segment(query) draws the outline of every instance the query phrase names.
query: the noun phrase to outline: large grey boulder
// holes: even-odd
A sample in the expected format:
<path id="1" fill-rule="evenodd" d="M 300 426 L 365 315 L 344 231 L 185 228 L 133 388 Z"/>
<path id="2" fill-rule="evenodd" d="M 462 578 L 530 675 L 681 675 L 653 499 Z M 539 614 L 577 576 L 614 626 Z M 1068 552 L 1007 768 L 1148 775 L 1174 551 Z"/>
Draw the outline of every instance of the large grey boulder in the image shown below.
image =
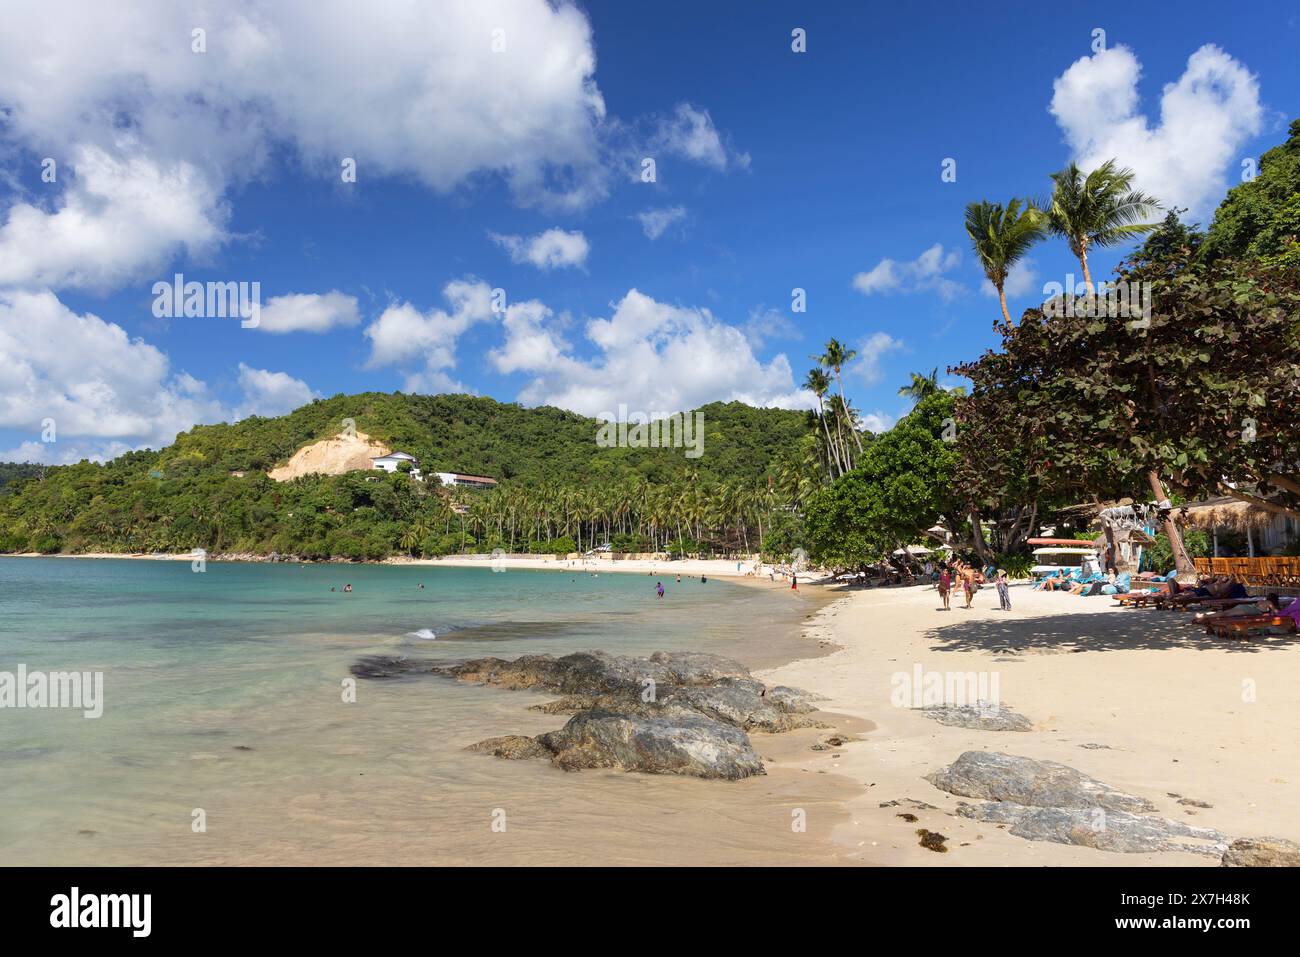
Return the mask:
<path id="1" fill-rule="evenodd" d="M 736 679 L 724 678 L 714 685 L 701 687 L 689 687 L 673 692 L 669 700 L 670 704 L 682 704 L 705 715 L 728 723 L 747 731 L 755 730 L 773 733 L 785 732 L 797 728 L 822 725 L 799 713 L 782 708 L 777 699 L 768 700 L 761 683 L 748 679 Z"/>
<path id="2" fill-rule="evenodd" d="M 735 727 L 692 712 L 665 709 L 661 716 L 630 715 L 598 710 L 575 715 L 561 730 L 540 735 L 536 740 L 552 754 L 553 763 L 566 770 L 589 768 L 615 768 L 632 771 L 691 775 L 706 778 L 734 780 L 764 773 L 762 762 L 751 746 L 746 734 Z"/>
<path id="3" fill-rule="evenodd" d="M 979 701 L 972 705 L 944 705 L 919 708 L 927 716 L 944 725 L 978 730 L 1027 732 L 1033 729 L 1032 720 L 995 702 Z"/>
<path id="4" fill-rule="evenodd" d="M 1225 852 L 1221 860 L 1221 866 L 1272 867 L 1300 867 L 1300 844 L 1279 837 L 1260 837 L 1234 840 Z"/>
<path id="5" fill-rule="evenodd" d="M 734 660 L 712 654 L 686 651 L 660 651 L 652 654 L 649 659 L 652 664 L 666 668 L 678 683 L 685 685 L 711 684 L 723 678 L 750 679 L 750 671 Z"/>
<path id="6" fill-rule="evenodd" d="M 646 659 L 595 652 L 581 652 L 557 658 L 547 655 L 526 655 L 512 661 L 496 658 L 482 658 L 427 670 L 464 681 L 512 689 L 549 690 L 564 696 L 537 708 L 548 713 L 573 713 L 590 710 L 603 710 L 633 715 L 656 716 L 667 706 L 689 709 L 742 729 L 778 732 L 820 724 L 800 716 L 815 710 L 812 696 L 791 687 L 768 689 L 736 661 L 715 655 L 693 652 L 658 652 Z"/>
<path id="7" fill-rule="evenodd" d="M 960 816 L 976 820 L 1007 825 L 1010 833 L 1028 840 L 1043 841 L 1089 847 L 1110 852 L 1132 853 L 1182 851 L 1218 856 L 1224 852 L 1229 838 L 1211 829 L 1193 827 L 1178 821 L 1097 807 L 1033 807 L 1007 802 L 995 802 L 976 805 L 961 805 L 957 811 Z"/>
<path id="8" fill-rule="evenodd" d="M 767 689 L 765 696 L 772 704 L 782 710 L 794 713 L 807 713 L 818 709 L 816 702 L 824 700 L 823 696 L 802 690 L 786 686 L 774 686 Z"/>
<path id="9" fill-rule="evenodd" d="M 940 789 L 957 795 L 1040 807 L 1059 808 L 1103 807 L 1112 810 L 1135 812 L 1153 811 L 1156 807 L 1143 798 L 1117 790 L 1070 767 L 1054 762 L 992 752 L 966 751 L 949 766 L 932 773 L 925 778 Z"/>

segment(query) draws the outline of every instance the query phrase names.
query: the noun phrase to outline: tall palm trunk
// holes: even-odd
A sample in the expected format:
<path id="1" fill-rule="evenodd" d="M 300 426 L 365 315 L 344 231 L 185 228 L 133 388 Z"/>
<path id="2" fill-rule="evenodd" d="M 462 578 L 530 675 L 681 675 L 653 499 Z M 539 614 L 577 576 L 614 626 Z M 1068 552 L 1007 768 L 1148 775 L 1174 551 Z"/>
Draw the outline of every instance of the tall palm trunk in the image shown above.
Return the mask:
<path id="1" fill-rule="evenodd" d="M 1078 257 L 1080 262 L 1085 284 L 1087 294 L 1090 298 L 1095 295 L 1095 288 L 1092 280 L 1088 263 L 1087 252 L 1087 241 L 1086 238 L 1078 242 Z"/>
<path id="2" fill-rule="evenodd" d="M 840 367 L 836 366 L 834 370 L 838 387 L 841 407 L 845 420 L 846 424 L 854 439 L 859 453 L 863 452 L 861 441 L 856 429 L 853 426 L 852 419 L 849 412 L 845 398 Z"/>
<path id="3" fill-rule="evenodd" d="M 1012 322 L 1007 305 L 1004 290 L 1004 284 L 998 283 L 996 287 L 999 302 L 1004 319 L 1008 326 L 1012 326 Z"/>

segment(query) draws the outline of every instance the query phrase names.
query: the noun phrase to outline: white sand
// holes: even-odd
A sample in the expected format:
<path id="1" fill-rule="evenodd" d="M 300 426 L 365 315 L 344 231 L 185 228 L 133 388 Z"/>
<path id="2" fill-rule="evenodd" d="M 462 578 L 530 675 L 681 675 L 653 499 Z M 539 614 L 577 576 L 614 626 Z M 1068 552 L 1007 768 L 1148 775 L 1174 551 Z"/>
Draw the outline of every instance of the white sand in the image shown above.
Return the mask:
<path id="1" fill-rule="evenodd" d="M 762 564 L 762 575 L 751 574 L 755 566 L 755 560 L 718 560 L 688 559 L 674 560 L 629 559 L 615 560 L 609 557 L 559 558 L 551 556 L 507 556 L 494 559 L 491 555 L 458 555 L 434 559 L 391 558 L 387 563 L 461 567 L 487 567 L 494 566 L 509 569 L 577 569 L 599 573 L 635 573 L 645 575 L 655 574 L 668 577 L 704 575 L 710 577 L 758 581 L 771 584 L 768 573 L 774 566 Z M 800 582 L 810 580 L 801 574 Z M 781 582 L 781 575 L 776 575 L 776 581 Z"/>
<path id="2" fill-rule="evenodd" d="M 1271 835 L 1300 840 L 1300 638 L 1258 638 L 1245 643 L 1206 638 L 1185 613 L 1119 609 L 1110 598 L 1040 593 L 1020 584 L 1011 589 L 1013 611 L 999 612 L 993 588 L 978 592 L 973 609 L 940 610 L 936 591 L 920 586 L 855 592 L 828 606 L 809 624 L 808 639 L 833 639 L 842 650 L 758 674 L 764 681 L 806 688 L 829 696 L 824 709 L 873 721 L 877 729 L 839 749 L 797 756 L 793 766 L 850 776 L 863 791 L 848 803 L 850 822 L 835 829 L 834 837 L 851 856 L 866 863 L 937 865 L 1216 865 L 1217 858 L 1188 853 L 1127 854 L 1023 840 L 996 826 L 953 816 L 959 798 L 940 791 L 922 778 L 968 750 L 999 751 L 1065 763 L 1120 789 L 1145 796 L 1167 817 L 1241 837 Z M 891 676 L 919 664 L 927 671 L 997 672 L 1001 702 L 1034 720 L 1032 732 L 988 732 L 943 726 L 917 712 L 891 706 Z M 950 852 L 941 855 L 920 847 L 914 831 L 922 827 L 948 835 Z M 909 797 L 941 809 L 881 808 L 879 803 Z M 1210 809 L 1180 805 L 1170 792 L 1213 805 Z M 898 813 L 914 813 L 920 821 L 905 822 Z M 1085 742 L 1106 745 L 1108 749 L 1084 749 Z"/>

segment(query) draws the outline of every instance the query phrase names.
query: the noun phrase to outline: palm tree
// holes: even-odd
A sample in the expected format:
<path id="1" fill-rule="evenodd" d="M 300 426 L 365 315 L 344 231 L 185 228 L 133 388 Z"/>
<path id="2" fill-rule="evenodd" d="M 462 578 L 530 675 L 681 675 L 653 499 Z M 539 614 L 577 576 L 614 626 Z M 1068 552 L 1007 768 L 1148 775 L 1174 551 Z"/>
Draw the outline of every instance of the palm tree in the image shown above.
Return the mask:
<path id="1" fill-rule="evenodd" d="M 849 430 L 852 434 L 859 452 L 863 451 L 861 441 L 855 429 L 845 401 L 842 377 L 842 368 L 856 358 L 856 351 L 847 347 L 833 337 L 828 341 L 824 354 L 812 357 L 824 367 L 832 370 L 837 383 L 841 408 L 837 414 L 837 433 L 840 423 L 840 416 L 842 415 Z M 852 469 L 852 461 L 847 463 Z"/>
<path id="2" fill-rule="evenodd" d="M 1088 265 L 1088 251 L 1092 246 L 1106 247 L 1118 244 L 1155 229 L 1158 224 L 1139 221 L 1161 207 L 1155 199 L 1130 188 L 1135 173 L 1129 168 L 1117 168 L 1115 160 L 1109 160 L 1085 176 L 1075 162 L 1051 176 L 1055 188 L 1046 210 L 1048 227 L 1051 233 L 1066 238 L 1072 253 L 1079 259 L 1088 295 L 1093 296 L 1095 292 Z"/>
<path id="3" fill-rule="evenodd" d="M 828 465 L 834 465 L 837 472 L 842 475 L 845 471 L 840 460 L 839 451 L 827 425 L 825 413 L 824 396 L 830 386 L 829 378 L 821 368 L 814 368 L 809 371 L 803 384 L 805 388 L 814 393 L 818 400 L 818 411 L 817 416 L 822 426 L 827 444 Z"/>
<path id="4" fill-rule="evenodd" d="M 1004 287 L 1011 269 L 1048 230 L 1047 217 L 1030 203 L 1025 203 L 1021 208 L 1021 200 L 1013 198 L 1005 208 L 1000 204 L 983 201 L 967 204 L 965 228 L 986 276 L 996 289 L 1004 319 L 1008 325 L 1012 324 L 1006 302 Z"/>
<path id="5" fill-rule="evenodd" d="M 915 404 L 931 395 L 938 393 L 941 389 L 937 380 L 937 367 L 928 375 L 914 372 L 910 374 L 910 381 L 908 385 L 899 388 L 898 395 L 912 399 Z"/>

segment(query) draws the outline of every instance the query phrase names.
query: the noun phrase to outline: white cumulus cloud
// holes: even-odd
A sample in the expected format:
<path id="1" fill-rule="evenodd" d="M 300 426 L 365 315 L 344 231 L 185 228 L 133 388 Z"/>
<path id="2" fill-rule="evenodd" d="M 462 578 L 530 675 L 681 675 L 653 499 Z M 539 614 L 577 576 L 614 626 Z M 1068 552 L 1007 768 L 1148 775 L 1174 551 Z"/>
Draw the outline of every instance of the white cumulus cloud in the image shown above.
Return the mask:
<path id="1" fill-rule="evenodd" d="M 405 368 L 408 372 L 406 391 L 465 391 L 449 374 L 457 364 L 456 347 L 460 336 L 475 324 L 492 318 L 492 291 L 487 284 L 479 280 L 468 278 L 448 283 L 442 290 L 450 309 L 433 308 L 423 312 L 408 302 L 393 302 L 376 320 L 366 327 L 364 334 L 370 341 L 372 351 L 366 365 L 371 368 L 391 365 Z"/>
<path id="2" fill-rule="evenodd" d="M 237 417 L 242 418 L 249 415 L 276 416 L 284 414 L 309 403 L 318 396 L 306 383 L 285 373 L 253 368 L 241 362 L 238 368 L 240 386 L 244 394 L 244 402 L 237 411 Z"/>
<path id="3" fill-rule="evenodd" d="M 652 240 L 657 240 L 673 225 L 684 220 L 687 214 L 686 208 L 682 206 L 674 206 L 662 208 L 650 208 L 636 214 L 645 235 Z"/>
<path id="4" fill-rule="evenodd" d="M 101 460 L 141 446 L 160 448 L 197 423 L 231 420 L 247 414 L 279 414 L 315 398 L 306 384 L 283 373 L 239 366 L 242 401 L 232 408 L 219 400 L 204 382 L 182 371 L 173 371 L 168 357 L 154 345 L 128 335 L 122 327 L 90 313 L 77 314 L 49 291 L 0 290 L 0 427 L 41 437 L 52 429 L 54 442 L 28 440 L 0 455 L 5 460 L 59 463 L 89 458 Z"/>
<path id="5" fill-rule="evenodd" d="M 1121 44 L 1078 60 L 1055 80 L 1051 109 L 1078 164 L 1090 170 L 1111 158 L 1134 170 L 1138 187 L 1156 196 L 1166 206 L 1186 207 L 1194 214 L 1207 212 L 1227 188 L 1227 171 L 1239 168 L 1244 144 L 1261 130 L 1264 118 L 1257 80 L 1244 65 L 1214 44 L 1203 45 L 1190 56 L 1182 76 L 1162 88 L 1158 123 L 1140 112 L 1138 82 L 1143 69 L 1134 52 Z"/>
<path id="6" fill-rule="evenodd" d="M 81 145 L 74 149 L 71 165 L 62 174 L 68 185 L 49 210 L 23 201 L 10 207 L 0 232 L 0 285 L 72 287 L 104 292 L 151 271 L 156 275 L 182 249 L 193 255 L 204 255 L 225 239 L 225 213 L 219 191 L 197 167 L 180 159 L 164 165 L 128 148 L 128 155 L 113 154 L 97 146 Z"/>
<path id="7" fill-rule="evenodd" d="M 589 250 L 589 242 L 581 231 L 566 231 L 556 227 L 530 237 L 490 233 L 490 238 L 509 253 L 513 263 L 528 264 L 543 270 L 581 266 L 585 263 Z"/>
<path id="8" fill-rule="evenodd" d="M 901 350 L 903 346 L 903 342 L 880 330 L 861 340 L 857 348 L 857 357 L 847 371 L 869 385 L 876 384 L 883 378 L 882 361 L 887 354 Z"/>
<path id="9" fill-rule="evenodd" d="M 611 317 L 588 320 L 584 329 L 586 343 L 595 350 L 592 357 L 579 356 L 560 335 L 550 309 L 537 302 L 513 305 L 505 313 L 506 343 L 489 356 L 502 373 L 525 372 L 533 377 L 520 393 L 519 400 L 529 405 L 552 405 L 590 415 L 616 412 L 620 404 L 632 411 L 669 412 L 690 409 L 714 400 L 747 402 L 752 405 L 803 408 L 812 406 L 811 394 L 795 386 L 789 360 L 781 353 L 765 363 L 755 356 L 751 342 L 741 329 L 718 320 L 709 310 L 662 303 L 634 289 L 613 305 Z"/>
<path id="10" fill-rule="evenodd" d="M 357 299 L 353 296 L 336 291 L 321 294 L 290 294 L 271 298 L 261 307 L 259 324 L 256 328 L 260 331 L 276 334 L 298 332 L 323 333 L 333 328 L 356 326 L 361 320 Z"/>
<path id="11" fill-rule="evenodd" d="M 870 270 L 857 273 L 852 280 L 853 287 L 865 295 L 930 291 L 937 293 L 946 302 L 965 292 L 965 287 L 944 275 L 959 267 L 961 260 L 960 252 L 946 249 L 937 242 L 911 261 L 900 261 L 885 257 Z"/>

